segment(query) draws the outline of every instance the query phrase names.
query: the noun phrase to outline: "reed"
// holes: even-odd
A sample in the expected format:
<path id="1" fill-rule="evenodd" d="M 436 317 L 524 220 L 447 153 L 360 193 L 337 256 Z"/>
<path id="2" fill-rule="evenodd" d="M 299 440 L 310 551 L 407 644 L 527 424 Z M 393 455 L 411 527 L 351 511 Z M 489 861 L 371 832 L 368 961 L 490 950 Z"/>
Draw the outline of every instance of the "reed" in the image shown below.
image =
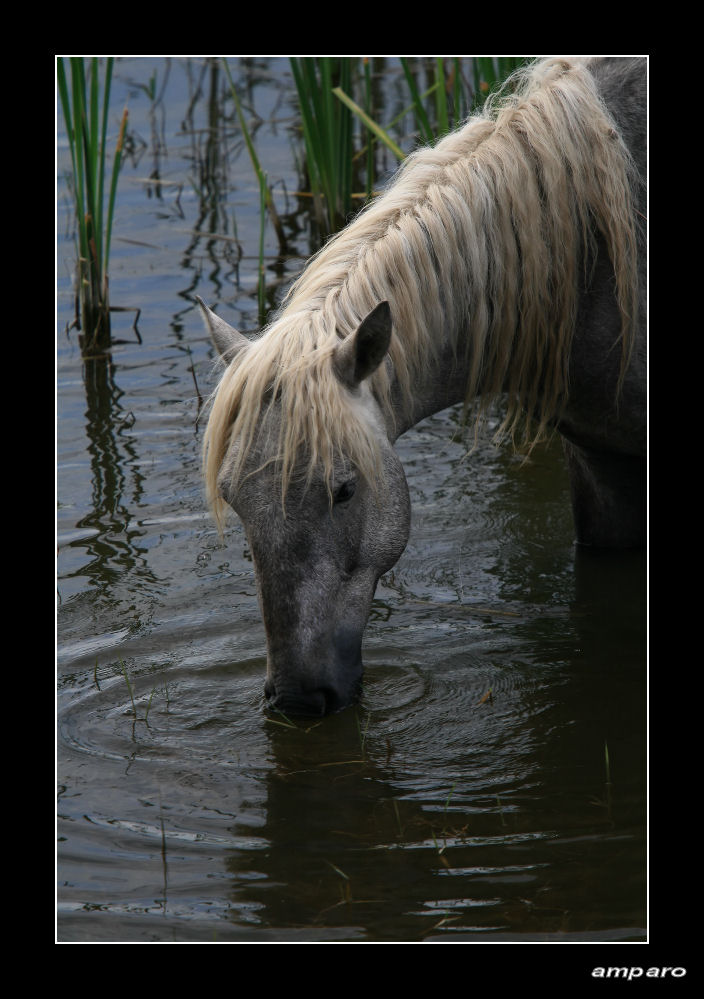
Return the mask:
<path id="1" fill-rule="evenodd" d="M 137 714 L 133 691 L 125 663 L 119 658 L 120 668 L 121 672 L 125 680 L 129 695 L 132 707 L 132 711 L 134 719 L 137 720 Z"/>
<path id="2" fill-rule="evenodd" d="M 280 250 L 282 254 L 286 252 L 286 240 L 282 224 L 275 206 L 271 189 L 267 181 L 267 176 L 261 165 L 249 130 L 244 116 L 240 100 L 235 87 L 227 60 L 223 59 L 223 63 L 241 129 L 254 171 L 259 183 L 262 211 L 264 206 L 269 214 L 278 238 Z"/>
<path id="3" fill-rule="evenodd" d="M 267 207 L 267 195 L 272 195 L 267 182 L 267 175 L 263 173 L 259 176 L 260 188 L 260 231 L 258 265 L 257 297 L 258 305 L 258 320 L 260 325 L 264 325 L 266 317 L 266 278 L 264 257 L 265 227 Z"/>
<path id="4" fill-rule="evenodd" d="M 433 144 L 446 133 L 456 128 L 485 101 L 490 92 L 500 87 L 514 71 L 531 59 L 524 57 L 472 57 L 468 59 L 438 57 L 427 62 L 425 69 L 426 74 L 433 82 L 421 93 L 418 82 L 419 70 L 408 58 L 400 58 L 401 66 L 412 103 L 409 109 L 414 114 L 416 130 L 422 142 L 426 144 Z"/>
<path id="5" fill-rule="evenodd" d="M 383 142 L 394 154 L 399 161 L 404 159 L 405 155 L 401 149 L 394 141 L 388 133 L 375 122 L 371 118 L 354 100 L 347 95 L 341 87 L 335 87 L 332 92 L 341 102 L 357 115 L 369 131 L 371 133 Z"/>
<path id="6" fill-rule="evenodd" d="M 473 58 L 473 96 L 469 110 L 473 110 L 483 102 L 490 92 L 500 87 L 514 71 L 533 59 L 529 57 L 508 56 L 504 57 L 482 57 L 478 56 Z"/>
<path id="7" fill-rule="evenodd" d="M 376 181 L 374 143 L 382 142 L 400 163 L 406 155 L 390 134 L 390 130 L 409 113 L 414 115 L 418 134 L 422 142 L 432 144 L 444 133 L 455 127 L 498 85 L 525 60 L 517 57 L 478 57 L 469 60 L 436 58 L 419 67 L 404 58 L 401 63 L 408 88 L 410 103 L 384 128 L 375 120 L 372 109 L 372 65 L 369 58 L 335 57 L 290 57 L 290 65 L 297 93 L 305 153 L 306 170 L 321 242 L 344 227 L 356 210 L 373 196 Z M 257 295 L 259 322 L 263 324 L 266 314 L 266 276 L 264 266 L 264 230 L 267 215 L 277 234 L 281 254 L 287 253 L 286 238 L 267 177 L 257 154 L 227 60 L 222 59 L 242 133 L 259 184 L 260 202 L 260 222 Z M 421 90 L 417 80 L 424 73 L 430 85 Z M 353 95 L 355 86 L 363 93 L 358 102 Z M 363 193 L 354 193 L 356 179 Z M 362 124 L 356 131 L 356 120 Z"/>
<path id="8" fill-rule="evenodd" d="M 356 72 L 356 58 L 306 58 L 290 59 L 299 101 L 308 173 L 318 220 L 330 234 L 343 227 L 353 211 L 352 164 L 366 153 L 366 201 L 371 197 L 375 180 L 372 147 L 375 141 L 381 141 L 400 162 L 406 155 L 390 134 L 390 129 L 408 113 L 414 114 L 416 129 L 422 142 L 433 145 L 442 135 L 455 128 L 521 65 L 527 61 L 524 57 L 476 57 L 470 60 L 436 58 L 426 64 L 426 73 L 433 81 L 422 91 L 418 82 L 419 72 L 409 59 L 402 58 L 401 63 L 411 103 L 385 128 L 375 121 L 371 109 L 371 67 L 368 59 L 362 60 L 362 74 Z M 351 91 L 355 78 L 362 76 L 365 108 L 355 101 Z M 362 149 L 354 150 L 353 114 L 362 124 Z"/>
<path id="9" fill-rule="evenodd" d="M 109 182 L 107 176 L 108 163 L 107 140 L 110 91 L 114 58 L 106 59 L 101 102 L 99 76 L 99 60 L 91 57 L 87 72 L 83 57 L 59 58 L 57 62 L 57 81 L 71 157 L 72 173 L 70 180 L 76 218 L 77 264 L 76 326 L 83 332 L 79 340 L 85 357 L 105 349 L 110 344 L 110 317 L 108 268 L 116 192 L 128 115 L 126 107 L 122 115 Z"/>
<path id="10" fill-rule="evenodd" d="M 351 90 L 353 59 L 324 57 L 291 57 L 290 62 L 298 96 L 306 155 L 307 169 L 316 213 L 319 222 L 331 233 L 344 226 L 352 210 L 352 180 L 354 119 L 349 107 L 337 100 L 333 91 L 337 87 L 347 94 Z"/>

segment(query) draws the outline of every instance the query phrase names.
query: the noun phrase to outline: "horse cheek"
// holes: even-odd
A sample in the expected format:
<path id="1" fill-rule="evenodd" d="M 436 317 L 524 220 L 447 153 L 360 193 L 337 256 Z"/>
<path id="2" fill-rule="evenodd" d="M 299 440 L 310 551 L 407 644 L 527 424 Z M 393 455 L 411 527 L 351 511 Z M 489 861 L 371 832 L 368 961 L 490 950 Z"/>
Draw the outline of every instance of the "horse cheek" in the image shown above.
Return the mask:
<path id="1" fill-rule="evenodd" d="M 369 563 L 375 565 L 377 578 L 392 568 L 403 554 L 409 538 L 411 507 L 407 483 L 400 464 L 394 459 L 393 476 L 388 479 L 383 494 L 377 497 L 371 497 L 368 518 L 368 529 L 366 533 L 364 543 L 367 550 L 366 556 Z"/>

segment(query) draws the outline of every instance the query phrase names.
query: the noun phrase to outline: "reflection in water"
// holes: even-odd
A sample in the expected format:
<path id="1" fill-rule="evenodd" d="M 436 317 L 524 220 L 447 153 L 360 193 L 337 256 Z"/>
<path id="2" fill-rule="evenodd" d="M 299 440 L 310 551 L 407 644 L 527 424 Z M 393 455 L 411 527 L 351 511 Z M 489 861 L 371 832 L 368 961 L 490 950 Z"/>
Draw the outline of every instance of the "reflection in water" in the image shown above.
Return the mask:
<path id="1" fill-rule="evenodd" d="M 602 658 L 608 645 L 609 659 L 616 650 L 616 661 L 628 668 L 641 670 L 645 663 L 646 617 L 646 581 L 647 559 L 645 551 L 607 551 L 576 547 L 575 578 L 576 586 L 575 609 L 581 620 L 580 634 L 587 654 Z"/>
<path id="2" fill-rule="evenodd" d="M 206 59 L 196 86 L 191 80 L 191 95 L 182 126 L 182 132 L 190 137 L 190 149 L 186 155 L 190 161 L 191 177 L 198 203 L 198 211 L 192 230 L 192 238 L 183 251 L 181 267 L 193 276 L 190 284 L 180 294 L 192 302 L 193 294 L 204 281 L 202 256 L 211 262 L 206 278 L 209 289 L 205 294 L 211 304 L 232 299 L 233 293 L 256 298 L 256 289 L 241 286 L 240 270 L 243 253 L 235 211 L 230 207 L 233 196 L 242 201 L 241 189 L 255 190 L 257 183 L 253 166 L 249 161 L 245 142 L 239 129 L 232 129 L 233 104 L 228 80 L 219 59 Z M 266 89 L 272 81 L 260 72 L 255 61 L 241 58 L 237 63 L 236 87 L 245 97 L 247 112 L 252 117 L 247 126 L 253 139 L 263 122 L 255 110 L 255 92 L 258 87 Z M 280 244 L 279 253 L 267 266 L 266 299 L 268 312 L 276 307 L 286 275 L 286 246 Z M 206 127 L 196 127 L 194 113 L 202 96 L 205 103 Z M 299 227 L 295 218 L 283 215 L 283 228 L 295 235 Z M 258 205 L 258 198 L 247 197 L 247 202 Z M 236 184 L 231 175 L 235 169 L 239 178 Z M 279 243 L 286 237 L 281 229 Z M 203 90 L 203 80 L 207 78 L 207 87 Z M 248 271 L 256 269 L 250 263 Z M 278 101 L 283 93 L 280 89 Z"/>
<path id="3" fill-rule="evenodd" d="M 85 425 L 93 486 L 91 512 L 76 523 L 79 528 L 97 528 L 101 540 L 94 547 L 95 562 L 87 571 L 94 583 L 103 594 L 107 594 L 123 572 L 144 561 L 144 550 L 139 548 L 136 540 L 144 533 L 130 528 L 130 509 L 139 503 L 143 490 L 143 477 L 139 469 L 134 441 L 122 431 L 131 427 L 134 417 L 122 411 L 119 400 L 122 394 L 115 383 L 112 358 L 108 356 L 87 360 L 84 366 L 86 401 Z M 125 465 L 131 468 L 132 489 L 127 496 L 128 482 Z"/>
<path id="4" fill-rule="evenodd" d="M 134 605 L 134 591 L 139 589 L 146 600 L 150 588 L 156 588 L 157 578 L 149 565 L 143 539 L 146 532 L 135 519 L 133 511 L 141 502 L 144 491 L 144 476 L 141 470 L 135 439 L 129 433 L 134 421 L 133 413 L 122 410 L 120 402 L 122 394 L 114 379 L 115 369 L 111 353 L 83 360 L 83 378 L 86 398 L 85 419 L 85 436 L 91 480 L 90 511 L 75 521 L 75 540 L 67 541 L 65 547 L 70 550 L 74 546 L 85 553 L 77 569 L 72 568 L 59 576 L 59 597 L 68 580 L 85 578 L 89 582 L 91 603 L 110 607 L 117 606 L 126 578 L 132 580 L 128 590 L 128 600 L 131 608 L 120 623 L 137 626 L 145 622 L 148 604 Z M 65 479 L 68 474 L 60 469 L 59 474 Z"/>
<path id="5" fill-rule="evenodd" d="M 242 250 L 233 227 L 236 223 L 227 214 L 227 201 L 231 188 L 229 169 L 245 151 L 245 144 L 241 136 L 236 138 L 232 148 L 227 136 L 228 127 L 223 105 L 225 100 L 222 71 L 217 59 L 209 59 L 204 63 L 200 79 L 192 93 L 182 128 L 191 138 L 189 155 L 192 181 L 197 194 L 198 210 L 193 226 L 193 237 L 183 252 L 182 267 L 189 272 L 196 263 L 191 292 L 196 288 L 201 277 L 202 264 L 198 259 L 203 243 L 206 258 L 213 264 L 207 277 L 222 294 L 231 295 L 233 290 L 239 288 L 239 266 Z M 205 91 L 206 127 L 197 128 L 194 121 L 194 111 L 202 94 L 201 87 L 205 78 L 208 82 Z M 223 271 L 221 260 L 225 261 L 229 269 Z"/>
<path id="6" fill-rule="evenodd" d="M 391 668 L 390 663 L 409 656 L 409 649 L 379 647 L 369 662 L 361 706 L 306 729 L 270 725 L 272 768 L 266 778 L 266 807 L 256 833 L 266 847 L 233 854 L 227 865 L 233 880 L 235 913 L 263 931 L 283 926 L 311 935 L 344 932 L 347 939 L 399 940 L 450 939 L 640 939 L 645 925 L 645 810 L 644 558 L 641 553 L 598 553 L 574 549 L 564 501 L 566 484 L 559 455 L 537 455 L 532 470 L 495 453 L 499 475 L 482 474 L 481 481 L 495 486 L 487 499 L 502 545 L 475 549 L 464 563 L 466 592 L 478 596 L 473 584 L 496 574 L 501 588 L 485 605 L 414 601 L 415 568 L 400 569 L 378 630 L 387 640 L 407 617 L 414 634 L 435 635 L 413 667 Z M 444 541 L 447 528 L 439 505 L 421 532 L 426 571 L 437 556 L 434 532 Z M 461 567 L 453 561 L 437 592 L 460 592 L 448 577 Z M 469 497 L 472 513 L 481 522 L 484 510 L 476 494 Z M 510 515 L 509 535 L 499 526 Z M 247 827 L 232 829 L 241 838 Z"/>
<path id="7" fill-rule="evenodd" d="M 239 853 L 228 863 L 237 887 L 235 898 L 238 910 L 246 909 L 260 928 L 287 926 L 295 930 L 345 929 L 348 935 L 379 939 L 417 939 L 440 917 L 436 911 L 418 912 L 424 898 L 436 899 L 438 873 L 444 871 L 443 848 L 449 838 L 465 835 L 448 812 L 429 813 L 392 784 L 393 771 L 378 762 L 377 753 L 366 746 L 368 719 L 353 709 L 323 722 L 310 731 L 273 727 L 270 738 L 275 764 L 267 780 L 266 819 L 258 834 L 269 842 L 267 849 L 252 855 L 249 866 Z M 500 826 L 499 816 L 493 816 L 497 830 Z"/>
<path id="8" fill-rule="evenodd" d="M 556 938 L 643 926 L 644 897 L 631 886 L 642 881 L 643 851 L 639 817 L 628 813 L 628 802 L 608 801 L 603 774 L 575 754 L 553 694 L 532 695 L 530 735 L 515 723 L 508 742 L 494 741 L 444 760 L 438 774 L 427 768 L 422 775 L 402 758 L 404 740 L 384 732 L 383 718 L 364 735 L 365 717 L 351 711 L 326 721 L 311 732 L 272 731 L 271 738 L 274 766 L 266 781 L 267 797 L 264 821 L 256 831 L 261 848 L 233 853 L 228 865 L 233 884 L 233 917 L 263 929 L 308 930 L 310 940 L 323 930 L 344 930 L 347 939 L 410 941 L 461 934 L 490 938 L 494 934 L 549 934 Z M 243 841 L 252 828 L 235 826 L 232 832 Z"/>
<path id="9" fill-rule="evenodd" d="M 600 654 L 610 637 L 603 628 L 613 605 L 603 587 L 582 589 L 557 639 L 525 619 L 516 624 L 512 641 L 501 638 L 494 655 L 509 652 L 513 658 L 488 699 L 474 673 L 484 671 L 491 647 L 428 664 L 429 682 L 420 697 L 379 704 L 373 674 L 364 705 L 304 730 L 271 725 L 272 768 L 266 779 L 265 819 L 256 832 L 267 847 L 233 855 L 227 865 L 233 878 L 235 912 L 263 930 L 284 926 L 311 934 L 344 929 L 348 939 L 407 940 L 496 937 L 570 939 L 641 937 L 645 915 L 644 766 L 645 722 L 641 660 L 628 641 L 629 660 L 606 669 Z M 635 585 L 634 602 L 619 618 L 619 627 L 633 628 L 642 612 L 642 568 L 627 556 L 611 565 L 615 575 Z"/>

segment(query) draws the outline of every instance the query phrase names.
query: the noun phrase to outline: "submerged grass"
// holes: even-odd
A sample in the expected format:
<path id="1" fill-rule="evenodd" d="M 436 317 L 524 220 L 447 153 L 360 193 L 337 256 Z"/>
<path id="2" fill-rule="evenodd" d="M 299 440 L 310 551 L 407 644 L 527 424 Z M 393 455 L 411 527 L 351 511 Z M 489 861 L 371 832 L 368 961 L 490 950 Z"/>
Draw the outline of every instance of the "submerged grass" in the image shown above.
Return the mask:
<path id="1" fill-rule="evenodd" d="M 114 58 L 106 58 L 101 102 L 99 76 L 99 60 L 91 57 L 87 72 L 83 57 L 57 58 L 57 81 L 71 156 L 72 170 L 71 184 L 77 227 L 77 288 L 75 325 L 82 330 L 81 347 L 84 357 L 105 348 L 110 342 L 108 267 L 116 191 L 128 114 L 127 109 L 123 112 L 113 158 L 110 180 L 107 184 L 108 157 L 107 142 L 109 101 Z"/>
<path id="2" fill-rule="evenodd" d="M 125 680 L 131 703 L 132 707 L 132 712 L 136 721 L 137 718 L 137 714 L 133 691 L 125 663 L 119 658 L 120 670 Z"/>
<path id="3" fill-rule="evenodd" d="M 131 702 L 131 710 L 134 722 L 139 721 L 136 704 L 134 696 L 134 689 L 130 679 L 126 665 L 122 659 L 119 659 L 120 671 L 125 681 Z M 140 720 L 148 725 L 148 716 L 154 696 L 156 692 L 156 686 L 154 686 L 151 691 L 146 707 L 144 717 Z M 169 704 L 168 691 L 165 682 L 164 687 L 166 696 L 167 710 Z M 94 674 L 97 669 L 97 659 Z"/>

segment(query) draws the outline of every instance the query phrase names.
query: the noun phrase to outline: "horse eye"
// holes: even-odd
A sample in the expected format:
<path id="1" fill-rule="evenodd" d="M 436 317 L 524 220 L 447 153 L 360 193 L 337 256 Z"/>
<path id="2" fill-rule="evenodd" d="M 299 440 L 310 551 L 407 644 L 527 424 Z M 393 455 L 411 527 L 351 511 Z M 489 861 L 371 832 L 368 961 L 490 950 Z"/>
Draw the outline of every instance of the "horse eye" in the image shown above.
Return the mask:
<path id="1" fill-rule="evenodd" d="M 333 498 L 334 503 L 337 504 L 348 501 L 353 495 L 356 488 L 356 484 L 355 480 L 348 480 L 341 485 L 335 492 Z"/>

